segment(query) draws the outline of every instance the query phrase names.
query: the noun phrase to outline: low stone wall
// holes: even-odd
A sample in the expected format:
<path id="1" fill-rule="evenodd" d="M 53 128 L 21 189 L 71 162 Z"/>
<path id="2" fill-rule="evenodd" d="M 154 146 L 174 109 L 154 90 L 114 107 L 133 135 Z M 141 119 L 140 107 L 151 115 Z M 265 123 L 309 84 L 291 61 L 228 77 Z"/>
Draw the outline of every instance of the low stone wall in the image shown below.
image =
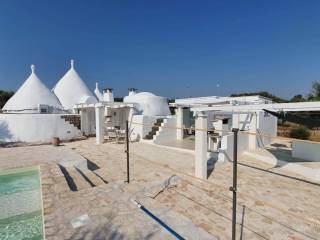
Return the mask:
<path id="1" fill-rule="evenodd" d="M 233 146 L 234 139 L 234 135 L 232 134 L 228 134 L 230 135 L 224 135 L 221 140 L 221 147 L 219 150 L 219 157 L 218 155 L 219 161 L 233 161 L 233 153 L 234 145 Z M 238 156 L 239 156 L 249 149 L 249 137 L 250 135 L 245 134 L 241 134 L 241 132 L 239 132 L 238 135 L 238 149 L 237 147 L 238 152 Z"/>
<path id="2" fill-rule="evenodd" d="M 58 137 L 62 140 L 68 140 L 76 138 L 83 136 L 82 135 L 81 131 L 76 127 L 63 119 L 62 116 L 67 116 L 64 114 L 0 114 L 0 141 L 7 142 L 51 142 L 53 137 Z"/>
<path id="3" fill-rule="evenodd" d="M 320 143 L 307 142 L 305 141 L 293 140 L 292 145 L 292 157 L 306 160 L 318 162 L 320 161 Z"/>

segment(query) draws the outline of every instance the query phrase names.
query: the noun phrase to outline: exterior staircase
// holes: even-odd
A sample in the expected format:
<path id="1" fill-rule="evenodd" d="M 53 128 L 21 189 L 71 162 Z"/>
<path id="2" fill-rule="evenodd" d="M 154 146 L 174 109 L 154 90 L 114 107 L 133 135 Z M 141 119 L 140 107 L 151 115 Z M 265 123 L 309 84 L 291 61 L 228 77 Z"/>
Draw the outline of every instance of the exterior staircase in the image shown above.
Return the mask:
<path id="1" fill-rule="evenodd" d="M 71 165 L 65 166 L 62 164 L 58 164 L 58 166 L 64 177 L 69 188 L 69 190 L 74 192 L 103 185 L 108 183 L 99 173 L 98 169 L 96 170 L 91 170 L 88 168 L 82 168 L 84 167 L 78 168 L 77 166 Z"/>
<path id="2" fill-rule="evenodd" d="M 160 144 L 176 140 L 177 133 L 176 126 L 176 117 L 174 116 L 169 116 L 171 117 L 161 118 L 157 119 L 153 126 L 152 126 L 151 130 L 144 138 L 144 140 L 152 141 L 152 143 L 156 144 Z"/>
<path id="3" fill-rule="evenodd" d="M 67 122 L 71 124 L 77 128 L 79 131 L 81 128 L 81 120 L 80 115 L 63 115 L 62 114 L 61 119 L 63 119 Z"/>
<path id="4" fill-rule="evenodd" d="M 152 140 L 159 130 L 159 129 L 164 121 L 164 119 L 163 118 L 159 118 L 159 120 L 158 118 L 152 127 L 151 131 L 146 135 L 144 139 L 148 140 Z"/>

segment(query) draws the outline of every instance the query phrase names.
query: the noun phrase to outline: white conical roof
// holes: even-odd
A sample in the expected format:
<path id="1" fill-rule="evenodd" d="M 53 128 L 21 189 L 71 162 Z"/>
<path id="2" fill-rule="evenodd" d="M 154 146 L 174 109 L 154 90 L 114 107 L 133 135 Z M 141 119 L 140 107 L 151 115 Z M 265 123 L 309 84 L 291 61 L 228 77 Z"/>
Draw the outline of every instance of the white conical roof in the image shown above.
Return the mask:
<path id="1" fill-rule="evenodd" d="M 35 66 L 31 64 L 31 69 L 32 71 L 30 75 L 23 84 L 11 98 L 6 103 L 2 110 L 6 111 L 21 112 L 25 111 L 26 112 L 38 111 L 39 104 L 47 105 L 56 109 L 63 109 L 58 99 L 42 82 L 35 73 Z"/>
<path id="2" fill-rule="evenodd" d="M 95 94 L 99 101 L 103 101 L 103 96 L 99 89 L 98 83 L 96 83 L 96 87 L 94 91 Z"/>
<path id="3" fill-rule="evenodd" d="M 71 67 L 68 71 L 59 81 L 54 88 L 53 91 L 58 98 L 62 105 L 66 109 L 72 109 L 75 104 L 86 103 L 97 103 L 97 99 L 88 88 L 85 83 L 74 69 L 74 62 L 75 61 L 71 60 Z"/>

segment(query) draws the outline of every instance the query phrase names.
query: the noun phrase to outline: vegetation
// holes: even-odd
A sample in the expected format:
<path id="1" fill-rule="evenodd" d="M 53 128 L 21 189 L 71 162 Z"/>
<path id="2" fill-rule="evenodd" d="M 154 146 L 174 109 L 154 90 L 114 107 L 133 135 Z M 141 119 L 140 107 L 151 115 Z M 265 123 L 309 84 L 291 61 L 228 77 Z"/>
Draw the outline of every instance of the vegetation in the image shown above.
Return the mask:
<path id="1" fill-rule="evenodd" d="M 312 90 L 310 94 L 309 94 L 307 99 L 310 101 L 320 101 L 320 81 L 315 81 L 317 82 L 313 82 L 312 86 Z"/>
<path id="2" fill-rule="evenodd" d="M 114 97 L 114 101 L 117 102 L 123 102 L 123 99 L 125 98 L 121 97 Z"/>
<path id="3" fill-rule="evenodd" d="M 269 98 L 270 99 L 274 102 L 280 103 L 289 102 L 295 102 L 314 101 L 320 101 L 320 81 L 315 81 L 314 83 L 313 81 L 311 92 L 307 95 L 305 97 L 301 94 L 294 95 L 290 100 L 287 100 L 274 95 L 268 92 L 264 91 L 259 92 L 241 93 L 237 93 L 229 95 L 232 97 L 243 96 L 249 96 L 258 95 Z"/>
<path id="4" fill-rule="evenodd" d="M 229 95 L 232 97 L 245 96 L 250 96 L 257 95 L 265 97 L 270 99 L 274 102 L 282 103 L 287 102 L 288 102 L 288 100 L 281 98 L 269 93 L 270 92 L 262 91 L 260 92 L 243 93 L 240 93 L 233 94 Z"/>
<path id="5" fill-rule="evenodd" d="M 305 140 L 309 139 L 309 138 L 311 134 L 310 135 L 310 130 L 307 128 L 303 126 L 299 126 L 299 127 L 291 129 L 290 134 L 289 134 L 291 138 L 301 139 Z"/>
<path id="6" fill-rule="evenodd" d="M 290 100 L 290 102 L 303 102 L 307 100 L 300 94 L 293 96 Z"/>
<path id="7" fill-rule="evenodd" d="M 10 91 L 9 92 L 7 91 L 0 90 L 0 109 L 2 109 L 6 102 L 13 96 L 14 92 Z"/>

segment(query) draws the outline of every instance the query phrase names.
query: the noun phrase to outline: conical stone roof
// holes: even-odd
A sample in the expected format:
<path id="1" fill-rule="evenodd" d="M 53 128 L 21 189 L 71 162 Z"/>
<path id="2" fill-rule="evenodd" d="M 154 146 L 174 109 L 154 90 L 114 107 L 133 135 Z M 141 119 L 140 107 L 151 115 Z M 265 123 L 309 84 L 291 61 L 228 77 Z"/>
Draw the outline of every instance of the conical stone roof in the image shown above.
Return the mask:
<path id="1" fill-rule="evenodd" d="M 35 73 L 35 66 L 31 64 L 31 74 L 13 96 L 9 99 L 5 105 L 2 110 L 10 112 L 39 112 L 39 104 L 51 106 L 51 111 L 59 110 L 63 109 L 58 99 L 45 85 L 37 76 Z"/>
<path id="2" fill-rule="evenodd" d="M 74 62 L 75 61 L 71 60 L 71 67 L 68 71 L 58 82 L 54 88 L 53 91 L 58 98 L 62 105 L 64 109 L 72 109 L 75 104 L 86 103 L 97 103 L 97 99 L 88 88 L 85 83 L 81 78 L 74 68 Z"/>

